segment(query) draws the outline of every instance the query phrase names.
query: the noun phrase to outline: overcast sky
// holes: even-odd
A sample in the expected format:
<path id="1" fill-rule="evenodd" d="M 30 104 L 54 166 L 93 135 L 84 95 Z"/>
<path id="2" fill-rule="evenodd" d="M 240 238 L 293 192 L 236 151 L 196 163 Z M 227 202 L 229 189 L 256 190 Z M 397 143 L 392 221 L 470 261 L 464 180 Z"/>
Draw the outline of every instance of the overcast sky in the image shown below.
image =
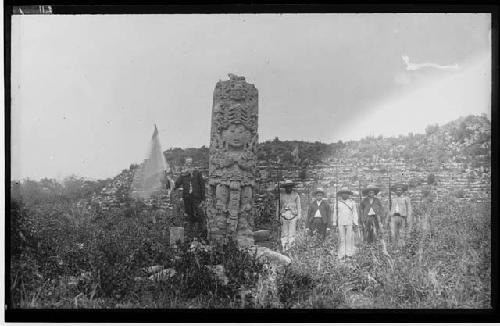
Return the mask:
<path id="1" fill-rule="evenodd" d="M 396 135 L 423 131 L 428 124 L 446 122 L 464 115 L 486 113 L 490 118 L 490 16 L 486 14 L 318 14 L 246 15 L 174 15 L 12 16 L 12 175 L 14 179 L 51 177 L 60 178 L 72 174 L 93 178 L 112 177 L 131 164 L 141 162 L 146 154 L 155 122 L 158 127 L 163 148 L 208 146 L 213 89 L 217 81 L 227 79 L 227 72 L 242 75 L 259 90 L 259 136 L 261 141 L 272 139 L 332 142 L 359 139 L 368 135 Z M 409 57 L 409 65 L 403 61 L 402 56 Z"/>

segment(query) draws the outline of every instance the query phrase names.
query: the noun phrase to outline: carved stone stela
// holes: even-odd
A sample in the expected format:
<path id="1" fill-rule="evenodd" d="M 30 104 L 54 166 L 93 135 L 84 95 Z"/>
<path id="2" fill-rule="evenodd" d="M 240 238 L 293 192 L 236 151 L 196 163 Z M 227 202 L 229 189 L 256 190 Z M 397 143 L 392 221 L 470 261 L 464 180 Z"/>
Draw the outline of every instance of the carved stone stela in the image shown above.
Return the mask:
<path id="1" fill-rule="evenodd" d="M 258 91 L 253 84 L 246 83 L 245 78 L 229 74 L 230 79 L 225 81 L 219 81 L 214 89 L 211 128 L 211 134 L 209 158 L 209 186 L 207 202 L 208 232 L 210 242 L 226 242 L 231 239 L 236 240 L 239 246 L 246 246 L 253 245 L 254 209 L 253 205 L 255 188 L 256 166 L 256 150 L 258 142 Z"/>

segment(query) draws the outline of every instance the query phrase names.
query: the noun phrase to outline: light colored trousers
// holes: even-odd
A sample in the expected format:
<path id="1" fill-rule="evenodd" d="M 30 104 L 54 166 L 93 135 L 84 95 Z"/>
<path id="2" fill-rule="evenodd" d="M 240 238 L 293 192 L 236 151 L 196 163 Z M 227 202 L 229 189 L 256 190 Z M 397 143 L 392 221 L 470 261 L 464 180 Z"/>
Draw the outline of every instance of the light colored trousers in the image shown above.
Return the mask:
<path id="1" fill-rule="evenodd" d="M 406 218 L 401 216 L 391 216 L 391 226 L 390 224 L 391 232 L 391 237 L 392 243 L 394 243 L 398 246 L 404 246 L 405 242 L 406 232 Z"/>
<path id="2" fill-rule="evenodd" d="M 296 234 L 296 227 L 298 218 L 297 217 L 289 221 L 283 218 L 282 217 L 281 236 L 281 243 L 284 249 L 286 249 L 290 248 L 293 244 L 295 240 Z"/>
<path id="3" fill-rule="evenodd" d="M 339 243 L 338 254 L 339 260 L 345 256 L 353 256 L 355 252 L 355 240 L 353 228 L 353 225 L 338 225 L 339 239 Z"/>

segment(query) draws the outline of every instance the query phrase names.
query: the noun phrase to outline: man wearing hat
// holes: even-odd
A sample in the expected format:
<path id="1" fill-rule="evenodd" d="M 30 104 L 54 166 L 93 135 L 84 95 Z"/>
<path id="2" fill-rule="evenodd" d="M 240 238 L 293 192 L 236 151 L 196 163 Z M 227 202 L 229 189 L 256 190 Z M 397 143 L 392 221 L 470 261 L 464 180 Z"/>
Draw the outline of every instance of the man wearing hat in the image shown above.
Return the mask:
<path id="1" fill-rule="evenodd" d="M 330 206 L 324 198 L 326 194 L 322 188 L 317 188 L 313 193 L 316 198 L 309 206 L 307 218 L 307 225 L 309 229 L 311 235 L 315 231 L 321 235 L 324 240 L 326 236 L 327 227 L 331 225 L 332 215 L 332 211 Z"/>
<path id="2" fill-rule="evenodd" d="M 409 197 L 403 195 L 403 192 L 407 191 L 407 186 L 403 184 L 396 184 L 390 189 L 396 193 L 396 196 L 392 198 L 392 203 L 390 213 L 390 219 L 391 241 L 398 246 L 404 246 L 406 234 L 412 229 L 412 209 L 411 202 Z"/>
<path id="3" fill-rule="evenodd" d="M 333 224 L 338 226 L 339 238 L 339 243 L 338 256 L 339 260 L 343 260 L 344 258 L 353 256 L 355 252 L 355 242 L 353 228 L 358 226 L 358 209 L 355 202 L 348 197 L 353 194 L 347 187 L 342 187 L 340 191 L 337 192 L 337 196 L 342 197 L 338 200 L 337 219 Z"/>
<path id="4" fill-rule="evenodd" d="M 381 217 L 384 216 L 384 210 L 381 202 L 376 196 L 380 190 L 377 186 L 371 184 L 367 186 L 367 188 L 363 189 L 362 194 L 367 197 L 362 200 L 360 206 L 360 210 L 365 233 L 364 237 L 368 243 L 373 243 L 377 237 L 377 234 L 382 234 L 383 230 L 383 226 L 381 222 Z"/>
<path id="5" fill-rule="evenodd" d="M 279 214 L 281 225 L 281 243 L 284 250 L 289 249 L 294 243 L 296 234 L 297 222 L 301 216 L 301 203 L 299 194 L 293 190 L 296 184 L 290 180 L 286 180 L 281 186 L 285 189 L 285 193 L 280 193 L 280 210 Z"/>

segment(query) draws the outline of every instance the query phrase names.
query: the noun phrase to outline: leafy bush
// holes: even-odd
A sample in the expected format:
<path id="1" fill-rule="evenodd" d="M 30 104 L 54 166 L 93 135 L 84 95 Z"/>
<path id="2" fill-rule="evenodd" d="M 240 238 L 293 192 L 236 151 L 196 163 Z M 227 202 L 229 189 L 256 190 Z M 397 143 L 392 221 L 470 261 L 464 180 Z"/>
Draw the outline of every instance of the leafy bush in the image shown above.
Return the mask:
<path id="1" fill-rule="evenodd" d="M 443 197 L 439 203 L 429 199 L 414 205 L 414 213 L 417 221 L 429 221 L 430 228 L 417 227 L 409 235 L 404 247 L 399 249 L 388 246 L 390 257 L 385 256 L 378 245 L 359 244 L 357 253 L 350 262 L 342 264 L 337 261 L 337 234 L 334 228 L 324 242 L 316 236 L 308 236 L 301 227 L 295 246 L 286 253 L 293 260 L 293 265 L 278 273 L 256 259 L 254 253 L 238 249 L 233 243 L 211 249 L 202 242 L 186 243 L 175 249 L 168 246 L 167 225 L 151 223 L 147 216 L 131 206 L 107 212 L 97 219 L 91 210 L 79 209 L 70 202 L 47 197 L 48 201 L 25 203 L 15 196 L 11 199 L 11 303 L 17 307 L 73 308 L 78 307 L 101 308 L 130 307 L 182 308 L 195 307 L 336 308 L 487 308 L 491 306 L 491 238 L 491 206 L 484 204 L 464 203 Z M 175 270 L 175 275 L 158 283 L 149 281 L 143 267 L 158 265 Z M 247 300 L 241 292 L 250 289 L 254 300 Z M 215 266 L 224 266 L 223 278 L 214 271 Z M 144 282 L 136 281 L 136 277 L 146 278 Z"/>
<path id="2" fill-rule="evenodd" d="M 278 284 L 278 291 L 280 300 L 284 305 L 285 308 L 289 308 L 293 303 L 298 301 L 302 301 L 309 296 L 315 285 L 315 281 L 309 274 L 305 274 L 294 268 L 289 266 L 279 276 L 277 284 Z"/>
<path id="3" fill-rule="evenodd" d="M 185 299 L 209 295 L 222 299 L 231 300 L 243 289 L 251 288 L 256 282 L 264 269 L 264 265 L 257 259 L 255 255 L 248 251 L 239 249 L 235 244 L 231 242 L 226 245 L 213 248 L 209 247 L 203 243 L 194 242 L 190 244 L 188 243 L 183 245 L 176 251 L 176 255 L 169 265 L 176 271 L 175 275 L 170 279 L 162 283 L 160 287 L 162 294 Z M 215 275 L 210 267 L 221 265 L 224 267 L 224 273 L 227 278 L 227 282 L 224 282 Z"/>

